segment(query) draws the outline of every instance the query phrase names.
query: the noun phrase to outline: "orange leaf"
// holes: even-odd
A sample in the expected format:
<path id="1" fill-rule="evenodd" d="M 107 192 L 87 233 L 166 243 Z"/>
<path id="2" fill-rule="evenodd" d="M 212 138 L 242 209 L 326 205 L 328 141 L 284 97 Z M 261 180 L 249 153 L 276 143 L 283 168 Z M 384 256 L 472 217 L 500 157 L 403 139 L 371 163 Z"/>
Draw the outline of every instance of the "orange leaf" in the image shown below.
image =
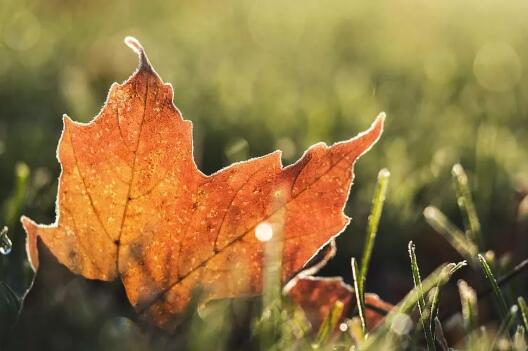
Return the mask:
<path id="1" fill-rule="evenodd" d="M 291 299 L 302 308 L 314 331 L 318 330 L 333 306 L 337 301 L 341 301 L 345 306 L 339 321 L 342 321 L 356 306 L 356 301 L 353 288 L 343 282 L 342 278 L 338 277 L 325 278 L 321 277 L 301 277 L 294 278 L 288 285 L 286 292 Z M 394 306 L 380 299 L 377 294 L 365 293 L 365 300 L 366 307 L 365 314 L 366 323 L 369 330 L 373 329 L 383 320 L 385 316 Z"/>
<path id="2" fill-rule="evenodd" d="M 312 146 L 296 164 L 282 168 L 280 151 L 229 166 L 209 176 L 199 171 L 193 159 L 192 123 L 183 119 L 173 102 L 172 85 L 163 82 L 151 66 L 141 46 L 131 37 L 126 42 L 140 55 L 140 67 L 124 84 L 112 84 L 106 103 L 97 117 L 88 124 L 76 123 L 65 115 L 63 132 L 59 142 L 58 157 L 62 167 L 59 183 L 56 221 L 50 225 L 38 225 L 23 216 L 22 221 L 28 236 L 28 251 L 33 267 L 38 268 L 36 237 L 40 238 L 58 260 L 73 272 L 90 279 L 111 280 L 122 279 L 128 298 L 136 310 L 159 326 L 165 326 L 186 308 L 196 287 L 203 289 L 207 300 L 260 293 L 262 285 L 261 275 L 264 244 L 255 237 L 255 228 L 261 223 L 267 223 L 275 238 L 279 238 L 283 245 L 282 281 L 287 282 L 326 243 L 343 230 L 349 220 L 342 212 L 353 179 L 352 167 L 354 162 L 376 142 L 382 132 L 384 115 L 380 115 L 369 130 L 350 140 L 329 146 L 322 143 Z"/>

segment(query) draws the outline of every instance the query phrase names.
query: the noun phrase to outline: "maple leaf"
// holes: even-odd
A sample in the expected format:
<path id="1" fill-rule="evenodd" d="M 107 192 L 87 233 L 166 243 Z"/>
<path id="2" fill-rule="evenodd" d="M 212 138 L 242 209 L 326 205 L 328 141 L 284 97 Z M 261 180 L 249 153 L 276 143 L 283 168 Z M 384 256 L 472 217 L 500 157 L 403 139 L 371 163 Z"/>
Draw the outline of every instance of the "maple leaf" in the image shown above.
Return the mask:
<path id="1" fill-rule="evenodd" d="M 292 278 L 321 247 L 344 229 L 349 220 L 343 213 L 353 176 L 352 167 L 358 157 L 364 153 L 378 140 L 383 128 L 384 114 L 380 115 L 369 129 L 353 139 L 330 146 L 320 143 L 310 147 L 297 163 L 282 168 L 280 151 L 229 166 L 209 176 L 199 171 L 193 159 L 192 123 L 182 118 L 180 111 L 174 106 L 172 85 L 163 82 L 152 67 L 143 49 L 135 39 L 129 37 L 124 41 L 139 54 L 140 64 L 135 73 L 122 85 L 113 83 L 102 111 L 88 124 L 74 122 L 66 115 L 57 155 L 62 167 L 59 183 L 55 223 L 41 226 L 23 216 L 22 222 L 28 236 L 27 244 L 30 261 L 38 269 L 37 237 L 41 240 L 56 258 L 71 271 L 87 278 L 108 281 L 121 278 L 130 302 L 140 314 L 159 326 L 165 327 L 187 307 L 196 288 L 204 289 L 203 301 L 260 293 L 262 286 L 262 265 L 264 244 L 255 237 L 255 229 L 264 222 L 269 232 L 282 243 L 283 251 L 281 278 L 284 283 Z"/>
<path id="2" fill-rule="evenodd" d="M 344 308 L 338 320 L 340 323 L 356 306 L 356 299 L 354 293 L 354 289 L 350 286 L 344 283 L 341 277 L 324 277 L 302 276 L 302 275 L 293 279 L 288 285 L 285 293 L 297 304 L 302 308 L 312 327 L 312 330 L 317 331 L 330 312 L 335 303 L 340 300 L 343 304 Z M 365 293 L 365 319 L 368 329 L 371 330 L 377 326 L 382 322 L 385 316 L 394 306 L 384 301 L 376 294 L 370 293 Z"/>

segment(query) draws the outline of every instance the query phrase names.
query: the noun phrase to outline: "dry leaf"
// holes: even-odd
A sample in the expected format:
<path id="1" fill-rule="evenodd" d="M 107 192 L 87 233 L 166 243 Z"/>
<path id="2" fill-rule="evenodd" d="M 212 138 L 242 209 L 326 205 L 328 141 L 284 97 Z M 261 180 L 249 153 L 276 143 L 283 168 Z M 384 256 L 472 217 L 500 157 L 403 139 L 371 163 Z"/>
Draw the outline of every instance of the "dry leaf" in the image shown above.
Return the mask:
<path id="1" fill-rule="evenodd" d="M 310 322 L 314 331 L 317 331 L 322 323 L 326 318 L 334 304 L 340 300 L 345 306 L 339 320 L 342 321 L 356 306 L 356 300 L 353 288 L 343 282 L 342 278 L 338 277 L 323 278 L 323 277 L 301 277 L 295 278 L 288 285 L 287 295 L 302 308 L 306 316 Z M 366 307 L 365 316 L 367 327 L 370 330 L 379 325 L 386 315 L 394 306 L 380 299 L 377 294 L 365 293 L 365 300 Z"/>
<path id="2" fill-rule="evenodd" d="M 58 259 L 73 272 L 90 279 L 111 280 L 122 279 L 129 300 L 138 312 L 159 326 L 165 327 L 186 308 L 195 289 L 200 287 L 205 291 L 204 300 L 258 294 L 261 290 L 263 244 L 255 237 L 255 229 L 262 223 L 267 223 L 265 229 L 283 244 L 282 281 L 287 282 L 326 243 L 343 230 L 349 221 L 342 211 L 348 196 L 353 176 L 352 167 L 357 158 L 368 150 L 378 139 L 382 131 L 384 115 L 380 115 L 369 130 L 352 139 L 329 147 L 322 143 L 312 146 L 296 164 L 282 168 L 280 151 L 232 165 L 208 176 L 199 171 L 193 159 L 191 122 L 184 120 L 173 102 L 172 85 L 163 82 L 153 69 L 139 43 L 130 37 L 126 41 L 140 56 L 140 67 L 124 84 L 112 84 L 106 103 L 97 117 L 88 124 L 76 123 L 65 115 L 63 132 L 58 146 L 58 158 L 62 166 L 59 184 L 56 222 L 50 225 L 38 225 L 26 217 L 21 219 L 28 236 L 28 251 L 33 267 L 38 268 L 37 236 Z"/>

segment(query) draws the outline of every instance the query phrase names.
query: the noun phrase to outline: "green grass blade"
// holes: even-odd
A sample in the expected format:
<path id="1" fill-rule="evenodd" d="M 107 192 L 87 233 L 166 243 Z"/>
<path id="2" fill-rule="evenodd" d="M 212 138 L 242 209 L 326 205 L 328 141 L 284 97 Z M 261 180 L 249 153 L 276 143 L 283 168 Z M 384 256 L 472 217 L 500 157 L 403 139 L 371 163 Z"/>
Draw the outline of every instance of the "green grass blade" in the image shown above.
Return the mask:
<path id="1" fill-rule="evenodd" d="M 445 284 L 446 284 L 454 273 L 466 265 L 465 261 L 456 264 L 452 263 L 445 264 L 439 267 L 424 280 L 422 282 L 422 289 L 416 287 L 407 294 L 404 299 L 400 302 L 395 310 L 399 313 L 409 313 L 422 297 L 429 292 L 432 288 L 437 287 L 441 288 Z"/>
<path id="2" fill-rule="evenodd" d="M 462 315 L 466 334 L 469 334 L 477 325 L 478 319 L 478 315 L 477 296 L 476 291 L 463 280 L 459 280 L 457 284 L 458 286 L 461 303 L 462 311 Z"/>
<path id="3" fill-rule="evenodd" d="M 332 333 L 335 329 L 338 322 L 342 314 L 344 309 L 344 305 L 342 301 L 337 300 L 332 307 L 330 311 L 325 319 L 322 324 L 318 332 L 314 346 L 314 348 L 318 348 L 325 344 Z"/>
<path id="4" fill-rule="evenodd" d="M 469 238 L 456 226 L 449 221 L 449 220 L 440 210 L 433 206 L 425 207 L 423 214 L 426 220 L 432 228 L 445 238 L 451 245 L 454 248 L 459 252 L 459 254 L 470 262 L 475 262 L 475 257 L 478 252 L 478 246 Z"/>
<path id="5" fill-rule="evenodd" d="M 440 288 L 437 284 L 430 292 L 430 312 L 431 316 L 429 320 L 429 325 L 431 332 L 432 335 L 436 337 L 435 328 L 436 330 L 436 323 L 435 321 L 438 316 L 439 311 L 440 295 Z"/>
<path id="6" fill-rule="evenodd" d="M 415 247 L 414 243 L 410 240 L 408 247 L 411 264 L 412 275 L 413 275 L 414 286 L 418 289 L 420 296 L 418 299 L 418 307 L 423 330 L 424 332 L 428 350 L 435 350 L 435 343 L 431 328 L 431 324 L 429 321 L 431 314 L 429 310 L 426 306 L 425 298 L 423 288 L 416 256 L 415 251 Z"/>
<path id="7" fill-rule="evenodd" d="M 365 282 L 368 271 L 369 264 L 381 216 L 388 186 L 390 176 L 390 172 L 386 169 L 383 169 L 378 172 L 377 182 L 372 202 L 371 209 L 368 219 L 368 223 L 366 237 L 361 260 L 360 271 L 358 282 L 358 287 L 361 298 L 364 302 Z"/>
<path id="8" fill-rule="evenodd" d="M 528 259 L 524 259 L 521 263 L 517 264 L 514 268 L 502 276 L 497 279 L 497 282 L 500 287 L 504 286 L 508 283 L 513 279 L 524 272 L 528 269 Z"/>
<path id="9" fill-rule="evenodd" d="M 367 333 L 367 329 L 365 317 L 365 305 L 364 294 L 360 291 L 359 286 L 359 281 L 361 278 L 358 272 L 357 262 L 354 256 L 351 260 L 351 264 L 352 268 L 353 278 L 355 293 L 359 315 L 361 323 L 361 327 L 363 334 L 363 336 Z"/>
<path id="10" fill-rule="evenodd" d="M 520 296 L 519 298 L 518 296 L 518 304 L 521 314 L 522 320 L 524 324 L 525 329 L 528 330 L 528 307 L 524 298 Z"/>
<path id="11" fill-rule="evenodd" d="M 473 241 L 477 243 L 479 249 L 483 250 L 483 241 L 479 219 L 473 202 L 469 185 L 468 178 L 463 167 L 459 164 L 455 164 L 452 169 L 452 173 L 456 188 L 457 196 L 457 203 L 464 216 L 466 227 L 466 232 Z"/>
<path id="12" fill-rule="evenodd" d="M 508 314 L 508 310 L 506 302 L 504 297 L 495 278 L 489 265 L 483 255 L 479 254 L 478 253 L 478 257 L 481 267 L 486 278 L 490 284 L 496 299 L 498 309 L 502 317 L 505 318 Z"/>
<path id="13" fill-rule="evenodd" d="M 394 334 L 390 331 L 394 329 L 394 323 L 402 319 L 401 316 L 409 314 L 416 305 L 419 299 L 429 292 L 432 288 L 437 287 L 441 288 L 444 284 L 448 282 L 452 275 L 459 269 L 465 266 L 466 262 L 462 262 L 458 264 L 451 263 L 442 265 L 422 281 L 422 288 L 420 289 L 417 287 L 413 288 L 387 316 L 384 321 L 369 337 L 361 346 L 358 350 L 379 350 L 382 345 L 390 338 L 394 338 Z"/>

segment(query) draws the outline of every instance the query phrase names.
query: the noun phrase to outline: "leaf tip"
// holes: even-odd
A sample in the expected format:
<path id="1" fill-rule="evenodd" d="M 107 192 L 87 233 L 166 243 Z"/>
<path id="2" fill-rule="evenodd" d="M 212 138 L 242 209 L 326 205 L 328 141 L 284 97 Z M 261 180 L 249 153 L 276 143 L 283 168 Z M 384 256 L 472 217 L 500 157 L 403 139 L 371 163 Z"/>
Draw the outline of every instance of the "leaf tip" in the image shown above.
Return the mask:
<path id="1" fill-rule="evenodd" d="M 334 146 L 340 144 L 350 148 L 356 148 L 354 155 L 354 160 L 362 156 L 374 146 L 380 138 L 383 132 L 385 118 L 386 116 L 384 112 L 381 112 L 372 123 L 368 129 L 360 133 L 353 138 L 343 142 L 332 145 Z M 314 145 L 312 148 L 316 146 Z"/>
<path id="2" fill-rule="evenodd" d="M 136 53 L 139 57 L 139 64 L 138 68 L 139 70 L 143 69 L 149 71 L 153 71 L 153 69 L 149 60 L 142 45 L 141 44 L 135 37 L 131 36 L 126 36 L 124 39 L 124 43 Z"/>
<path id="3" fill-rule="evenodd" d="M 20 221 L 23 227 L 26 231 L 27 233 L 31 228 L 33 225 L 34 227 L 34 223 L 31 219 L 24 215 L 23 214 L 20 218 Z"/>
<path id="4" fill-rule="evenodd" d="M 365 133 L 367 134 L 371 134 L 371 133 L 375 135 L 375 139 L 374 142 L 376 142 L 382 134 L 386 117 L 386 113 L 384 112 L 380 112 L 377 116 L 374 121 L 369 128 Z"/>
<path id="5" fill-rule="evenodd" d="M 73 121 L 67 114 L 63 114 L 62 119 L 63 117 L 63 122 L 66 123 L 74 122 Z"/>
<path id="6" fill-rule="evenodd" d="M 39 266 L 39 260 L 37 246 L 38 229 L 38 225 L 34 221 L 29 218 L 25 216 L 21 216 L 20 220 L 25 231 L 27 235 L 26 240 L 26 249 L 28 258 L 32 269 L 36 272 Z"/>
<path id="7" fill-rule="evenodd" d="M 373 143 L 377 142 L 381 135 L 383 133 L 386 116 L 385 112 L 380 112 L 377 116 L 372 124 L 369 129 L 364 133 L 369 134 L 373 133 L 374 138 Z"/>

